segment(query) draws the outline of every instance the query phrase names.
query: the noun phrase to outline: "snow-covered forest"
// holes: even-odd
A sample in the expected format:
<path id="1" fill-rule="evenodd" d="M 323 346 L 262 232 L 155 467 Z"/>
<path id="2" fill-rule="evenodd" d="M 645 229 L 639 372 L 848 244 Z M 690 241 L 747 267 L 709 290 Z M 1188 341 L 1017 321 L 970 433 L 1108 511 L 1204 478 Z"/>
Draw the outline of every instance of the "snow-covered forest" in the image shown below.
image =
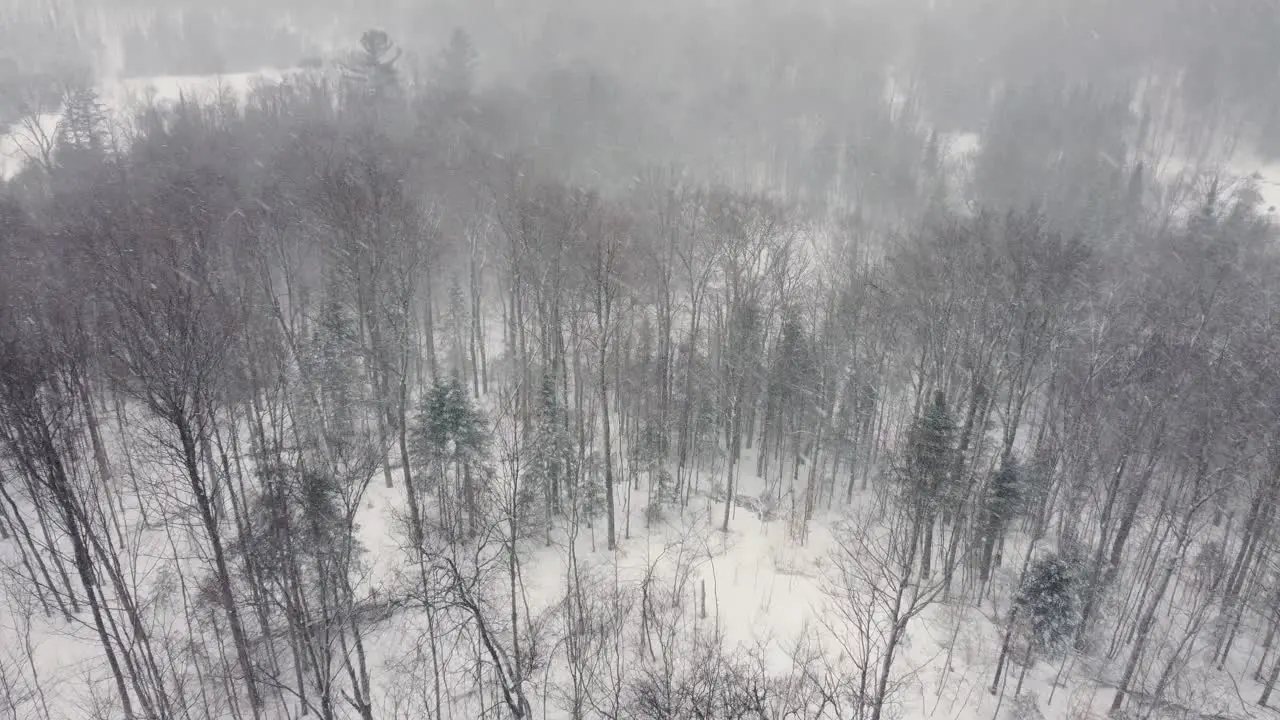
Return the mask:
<path id="1" fill-rule="evenodd" d="M 888 720 L 892 718 L 1267 718 L 1280 701 L 1280 253 L 1272 203 L 1280 203 L 1280 7 L 1248 0 L 656 2 L 237 3 L 15 0 L 0 12 L 0 512 L 0 720 L 475 720 Z"/>

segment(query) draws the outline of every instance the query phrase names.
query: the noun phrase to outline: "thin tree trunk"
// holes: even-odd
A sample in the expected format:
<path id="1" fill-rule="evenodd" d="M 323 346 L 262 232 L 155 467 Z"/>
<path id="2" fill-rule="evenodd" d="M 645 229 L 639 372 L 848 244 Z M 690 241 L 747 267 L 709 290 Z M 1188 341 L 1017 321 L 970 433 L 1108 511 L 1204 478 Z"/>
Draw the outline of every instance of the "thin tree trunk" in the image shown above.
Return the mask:
<path id="1" fill-rule="evenodd" d="M 46 601 L 46 592 L 51 593 L 65 620 L 70 621 L 73 612 L 78 612 L 78 607 L 73 610 L 68 608 L 49 571 L 31 533 L 31 529 L 26 522 L 13 499 L 7 490 L 5 477 L 0 470 L 0 496 L 10 508 L 11 520 L 16 522 L 15 531 L 19 538 L 17 543 L 22 561 L 35 588 L 39 599 L 47 614 L 51 614 Z M 29 563 L 27 550 L 28 546 L 43 579 L 43 584 Z M 69 600 L 75 603 L 75 598 L 70 596 Z"/>
<path id="2" fill-rule="evenodd" d="M 895 590 L 894 601 L 890 617 L 892 623 L 889 636 L 885 644 L 877 680 L 873 706 L 870 720 L 880 720 L 886 700 L 886 695 L 891 676 L 891 672 L 897 649 L 905 634 L 906 628 L 906 620 L 902 619 L 903 604 L 908 588 L 915 586 L 911 579 L 912 569 L 910 559 L 903 569 Z M 907 558 L 914 556 L 919 534 L 917 529 L 913 529 Z"/>
<path id="3" fill-rule="evenodd" d="M 1278 657 L 1267 679 L 1262 692 L 1257 703 L 1263 707 L 1267 707 L 1271 695 L 1274 690 L 1277 680 L 1280 676 L 1280 657 Z"/>
<path id="4" fill-rule="evenodd" d="M 259 718 L 262 703 L 258 690 L 247 640 L 231 586 L 231 579 L 219 530 L 216 524 L 204 482 L 200 476 L 197 451 L 197 442 L 186 417 L 180 414 L 173 418 L 180 437 L 184 465 L 212 551 L 221 602 L 228 619 L 233 641 L 246 685 L 254 718 Z"/>
<path id="5" fill-rule="evenodd" d="M 994 675 L 992 683 L 989 689 L 990 694 L 994 695 L 998 692 L 1001 678 L 1011 645 L 1013 633 L 1018 611 L 1018 606 L 1014 605 L 1011 609 L 1006 622 L 1007 626 L 998 656 Z"/>
<path id="6" fill-rule="evenodd" d="M 608 518 L 607 516 L 608 549 L 612 550 L 616 549 L 616 543 L 614 479 L 612 468 L 612 453 L 606 368 L 605 363 L 605 341 L 602 336 L 598 379 L 601 404 L 603 431 L 604 476 L 605 480 Z"/>
<path id="7" fill-rule="evenodd" d="M 126 681 L 109 632 L 106 620 L 95 589 L 97 583 L 92 570 L 90 554 L 82 532 L 83 526 L 78 515 L 72 493 L 70 479 L 42 417 L 35 420 L 35 440 L 42 456 L 39 460 L 48 472 L 48 484 L 55 501 L 59 506 L 66 531 L 72 544 L 77 573 L 93 618 L 94 626 L 105 654 L 121 700 L 122 710 L 127 720 L 132 720 L 135 716 Z M 54 546 L 50 545 L 50 550 L 56 553 Z"/>
<path id="8" fill-rule="evenodd" d="M 439 376 L 435 342 L 432 272 L 428 269 L 424 273 L 423 306 L 423 321 L 424 325 L 423 336 L 431 377 L 433 381 Z"/>

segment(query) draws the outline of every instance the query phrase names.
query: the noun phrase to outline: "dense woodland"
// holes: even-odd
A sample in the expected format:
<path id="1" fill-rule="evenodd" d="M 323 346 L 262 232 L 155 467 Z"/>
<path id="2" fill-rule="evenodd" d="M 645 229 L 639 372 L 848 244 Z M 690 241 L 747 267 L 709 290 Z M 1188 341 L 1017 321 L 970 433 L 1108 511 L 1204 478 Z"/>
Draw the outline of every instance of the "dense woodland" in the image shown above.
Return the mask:
<path id="1" fill-rule="evenodd" d="M 1280 320 L 1275 311 L 1280 248 L 1255 186 L 1202 170 L 1219 152 L 1222 132 L 1151 81 L 1143 105 L 1127 89 L 1049 76 L 1006 84 L 984 110 L 978 150 L 959 155 L 924 79 L 884 97 L 882 74 L 838 110 L 849 126 L 754 113 L 717 146 L 680 127 L 643 122 L 655 115 L 606 73 L 575 67 L 541 74 L 521 86 L 475 81 L 483 53 L 463 31 L 421 66 L 409 63 L 386 33 L 370 30 L 343 61 L 251 90 L 113 117 L 85 85 L 64 93 L 58 130 L 0 190 L 0 553 L 11 635 L 28 645 L 0 659 L 0 718 L 69 717 L 42 681 L 31 638 L 57 627 L 103 668 L 79 701 L 78 718 L 220 718 L 890 718 L 898 715 L 920 669 L 904 659 L 921 626 L 969 609 L 998 635 L 983 688 L 1018 717 L 1039 717 L 1046 700 L 1021 691 L 1029 673 L 1076 677 L 1097 687 L 1115 717 L 1168 717 L 1172 707 L 1219 713 L 1201 678 L 1228 677 L 1253 709 L 1269 704 L 1279 674 L 1276 509 L 1280 491 Z M 696 564 L 701 538 L 756 534 L 769 523 L 797 547 L 831 535 L 821 573 L 831 610 L 793 639 L 754 649 L 727 640 Z M 663 533 L 669 551 L 623 582 L 606 561 L 642 536 Z M 553 547 L 562 559 L 549 602 L 530 601 L 539 557 Z M 375 509 L 398 545 L 390 556 L 365 542 Z M 374 661 L 389 633 L 414 636 L 415 653 Z M 697 111 L 734 113 L 735 94 Z"/>
<path id="2" fill-rule="evenodd" d="M 414 65 L 428 63 L 453 27 L 466 26 L 484 52 L 481 74 L 531 83 L 555 68 L 588 68 L 630 99 L 617 110 L 639 126 L 656 125 L 662 134 L 649 142 L 642 157 L 689 163 L 715 145 L 791 154 L 790 144 L 813 149 L 819 163 L 834 143 L 853 142 L 871 120 L 866 102 L 880 99 L 887 74 L 903 87 L 934 126 L 944 130 L 982 132 L 1000 91 L 1044 84 L 1088 85 L 1108 93 L 1141 97 L 1157 127 L 1171 124 L 1188 155 L 1242 142 L 1273 158 L 1280 155 L 1280 48 L 1280 10 L 1265 0 L 680 0 L 631 3 L 590 0 L 345 0 L 225 0 L 214 6 L 200 0 L 0 0 L 0 120 L 10 122 L 19 109 L 81 77 L 252 72 L 264 66 L 289 68 L 344 47 L 371 25 L 392 29 Z M 735 169 L 725 153 L 716 156 L 715 170 Z M 806 173 L 791 157 L 789 176 Z"/>

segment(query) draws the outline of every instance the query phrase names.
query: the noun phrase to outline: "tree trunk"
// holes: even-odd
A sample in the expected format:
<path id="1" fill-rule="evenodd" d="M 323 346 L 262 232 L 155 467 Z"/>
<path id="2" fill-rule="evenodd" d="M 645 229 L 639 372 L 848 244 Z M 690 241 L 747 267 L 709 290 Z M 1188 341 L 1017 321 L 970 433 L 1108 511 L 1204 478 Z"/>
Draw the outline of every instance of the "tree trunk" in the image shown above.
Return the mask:
<path id="1" fill-rule="evenodd" d="M 921 564 L 920 575 L 922 579 L 928 579 L 931 574 L 934 529 L 935 519 L 932 512 L 928 512 L 923 521 L 923 539 L 921 543 Z"/>
<path id="2" fill-rule="evenodd" d="M 1014 626 L 1017 616 L 1017 606 L 1015 605 L 1011 610 L 1007 622 L 1007 627 L 997 660 L 996 667 L 992 683 L 989 689 L 990 694 L 994 695 L 998 692 L 1001 678 L 1011 645 Z"/>
<path id="3" fill-rule="evenodd" d="M 726 493 L 721 532 L 728 532 L 732 506 L 734 501 L 736 473 L 738 469 L 742 438 L 741 401 L 735 397 L 731 414 L 731 431 L 728 451 Z"/>
<path id="4" fill-rule="evenodd" d="M 1258 701 L 1258 704 L 1263 707 L 1267 707 L 1271 695 L 1274 690 L 1277 680 L 1280 676 L 1280 657 L 1278 657 L 1268 677 Z"/>
<path id="5" fill-rule="evenodd" d="M 15 531 L 18 537 L 17 545 L 20 551 L 20 556 L 39 598 L 40 602 L 45 606 L 46 614 L 50 614 L 46 599 L 46 591 L 50 591 L 64 618 L 70 622 L 72 612 L 78 612 L 78 607 L 74 607 L 76 601 L 73 595 L 69 599 L 74 606 L 70 610 L 64 601 L 63 594 L 56 591 L 56 585 L 33 538 L 30 528 L 7 489 L 5 477 L 0 470 L 0 498 L 10 507 L 11 522 L 16 522 Z M 27 547 L 29 547 L 44 582 L 37 576 L 28 559 Z"/>
<path id="6" fill-rule="evenodd" d="M 692 431 L 693 409 L 693 376 L 697 358 L 696 350 L 699 315 L 699 307 L 696 301 L 692 309 L 690 330 L 686 355 L 686 371 L 684 381 L 684 391 L 679 428 L 678 458 L 676 484 L 676 493 L 682 497 L 687 493 L 681 492 L 690 481 L 688 469 L 693 448 L 694 436 Z"/>
<path id="7" fill-rule="evenodd" d="M 59 508 L 66 531 L 72 544 L 77 573 L 93 618 L 94 626 L 105 654 L 121 700 L 122 710 L 127 720 L 132 720 L 135 715 L 123 672 L 107 628 L 107 619 L 99 602 L 96 587 L 97 583 L 92 570 L 90 554 L 83 533 L 84 528 L 74 498 L 70 479 L 41 412 L 35 411 L 38 416 L 34 418 L 34 440 L 42 457 L 27 460 L 41 462 L 48 474 L 48 485 L 55 502 Z M 54 546 L 50 545 L 50 552 L 56 552 Z"/>
<path id="8" fill-rule="evenodd" d="M 247 640 L 231 586 L 231 579 L 219 530 L 215 522 L 209 498 L 203 480 L 200 476 L 196 441 L 187 417 L 179 413 L 172 418 L 180 437 L 184 465 L 203 525 L 211 546 L 220 596 L 230 627 L 241 670 L 244 675 L 254 719 L 259 718 L 262 703 L 258 690 Z"/>
<path id="9" fill-rule="evenodd" d="M 1110 707 L 1110 713 L 1113 717 L 1120 712 L 1128 689 L 1145 648 L 1150 632 L 1155 624 L 1156 614 L 1178 565 L 1178 558 L 1181 554 L 1181 548 L 1179 548 L 1175 557 L 1169 559 L 1156 592 L 1139 623 L 1135 640 Z"/>
<path id="10" fill-rule="evenodd" d="M 908 618 L 903 618 L 903 604 L 908 588 L 913 587 L 911 562 L 910 558 L 914 556 L 919 535 L 917 529 L 913 529 L 905 567 L 903 567 L 895 589 L 894 602 L 890 616 L 892 625 L 889 636 L 886 641 L 876 683 L 876 691 L 870 720 L 880 720 L 886 699 L 886 695 L 891 676 L 891 671 L 897 650 L 905 634 Z"/>
<path id="11" fill-rule="evenodd" d="M 400 387 L 400 404 L 401 420 L 399 424 L 398 443 L 403 469 L 403 474 L 406 498 L 409 507 L 411 528 L 411 538 L 414 544 L 415 554 L 420 553 L 423 547 L 423 524 L 421 511 L 411 468 L 407 434 L 408 434 L 407 411 L 408 400 L 407 395 L 407 381 L 402 377 Z"/>
<path id="12" fill-rule="evenodd" d="M 423 306 L 423 321 L 424 325 L 423 336 L 430 373 L 433 381 L 439 377 L 435 343 L 432 274 L 428 268 L 424 273 Z"/>
<path id="13" fill-rule="evenodd" d="M 614 482 L 612 466 L 612 452 L 607 380 L 606 360 L 606 348 L 605 333 L 602 331 L 600 340 L 601 346 L 599 362 L 599 375 L 598 379 L 603 429 L 603 438 L 604 470 L 607 510 L 608 550 L 616 549 L 616 532 Z"/>

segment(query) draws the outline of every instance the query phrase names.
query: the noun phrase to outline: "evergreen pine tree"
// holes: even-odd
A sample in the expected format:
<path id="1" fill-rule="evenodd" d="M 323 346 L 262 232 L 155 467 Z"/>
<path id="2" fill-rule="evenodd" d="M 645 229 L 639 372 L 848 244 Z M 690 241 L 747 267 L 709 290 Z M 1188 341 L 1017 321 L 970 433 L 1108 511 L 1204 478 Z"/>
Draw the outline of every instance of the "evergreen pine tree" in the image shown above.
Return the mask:
<path id="1" fill-rule="evenodd" d="M 1020 506 L 1023 492 L 1022 483 L 1022 470 L 1016 458 L 1011 457 L 1006 460 L 992 477 L 986 494 L 982 515 L 981 531 L 983 540 L 980 579 L 985 582 L 989 577 L 994 565 L 1000 563 L 996 553 L 997 547 L 1010 521 Z"/>
<path id="2" fill-rule="evenodd" d="M 931 571 L 933 531 L 934 522 L 943 500 L 954 462 L 954 426 L 943 391 L 938 390 L 919 418 L 915 422 L 909 434 L 906 463 L 901 476 L 902 502 L 920 536 L 921 577 L 928 577 Z"/>
<path id="3" fill-rule="evenodd" d="M 57 127 L 55 158 L 57 164 L 64 167 L 88 160 L 99 160 L 106 148 L 106 123 L 104 110 L 95 90 L 90 87 L 82 87 L 68 91 L 63 100 L 63 113 Z"/>
<path id="4" fill-rule="evenodd" d="M 452 111 L 460 110 L 470 99 L 474 86 L 474 72 L 477 54 L 469 35 L 463 28 L 458 28 L 453 31 L 449 44 L 441 54 L 436 64 L 434 81 L 435 89 L 447 107 Z"/>
<path id="5" fill-rule="evenodd" d="M 604 459 L 599 451 L 590 450 L 583 460 L 584 465 L 580 484 L 576 490 L 576 499 L 579 515 L 587 520 L 588 527 L 594 527 L 594 519 L 607 511 L 607 501 L 604 483 L 603 470 Z"/>
<path id="6" fill-rule="evenodd" d="M 399 74 L 396 65 L 401 53 L 384 30 L 373 29 L 363 32 L 360 42 L 360 48 L 349 61 L 343 64 L 344 78 L 355 102 L 381 102 L 394 96 L 399 91 Z"/>
<path id="7" fill-rule="evenodd" d="M 425 476 L 424 489 L 435 489 L 439 494 L 443 525 L 454 533 L 462 534 L 465 517 L 468 532 L 474 533 L 477 528 L 480 499 L 477 484 L 486 470 L 491 445 L 488 424 L 480 410 L 474 406 L 461 383 L 455 378 L 437 380 L 423 399 L 411 433 L 411 449 L 417 463 L 432 469 Z"/>
<path id="8" fill-rule="evenodd" d="M 553 375 L 544 374 L 539 390 L 538 401 L 529 446 L 531 454 L 525 487 L 531 494 L 527 499 L 530 507 L 526 508 L 526 514 L 531 517 L 538 501 L 537 491 L 541 490 L 541 509 L 549 521 L 550 516 L 561 511 L 561 498 L 568 488 L 574 459 L 573 440 L 569 433 L 565 409 L 557 394 Z"/>
<path id="9" fill-rule="evenodd" d="M 356 417 L 355 406 L 359 396 L 355 366 L 359 356 L 355 324 L 350 312 L 338 297 L 331 294 L 323 303 L 320 316 L 312 342 L 312 378 L 318 388 L 328 442 L 335 451 L 341 452 L 355 441 Z"/>
<path id="10" fill-rule="evenodd" d="M 940 144 L 937 129 L 931 130 L 926 143 L 923 161 L 923 166 L 926 177 L 936 177 L 941 169 L 941 157 Z"/>
<path id="11" fill-rule="evenodd" d="M 785 497 L 791 497 L 791 505 L 797 512 L 797 528 L 808 511 L 808 501 L 801 495 L 804 491 L 796 487 L 805 452 L 805 443 L 810 437 L 803 434 L 807 417 L 815 402 L 817 378 L 816 359 L 807 332 L 794 309 L 788 308 L 784 314 L 767 380 L 764 423 L 765 443 L 773 448 L 762 446 L 757 471 L 769 479 L 767 459 L 771 453 L 779 458 L 778 466 L 766 486 L 766 501 L 780 501 Z"/>
<path id="12" fill-rule="evenodd" d="M 955 429 L 943 391 L 935 391 L 931 404 L 927 404 L 921 416 L 917 418 L 909 434 L 905 471 L 902 475 L 904 501 L 911 508 L 924 516 L 931 516 L 940 506 L 940 495 L 948 481 L 954 457 L 953 435 Z"/>
<path id="13" fill-rule="evenodd" d="M 771 399 L 776 405 L 776 411 L 782 418 L 793 420 L 798 412 L 811 406 L 816 372 L 815 359 L 805 329 L 794 312 L 789 311 L 784 319 L 780 331 L 777 350 L 770 377 L 769 392 Z M 784 422 L 784 426 L 795 423 Z"/>
<path id="14" fill-rule="evenodd" d="M 1050 499 L 1053 477 L 1058 461 L 1058 454 L 1051 444 L 1044 444 L 1036 449 L 1027 467 L 1023 469 L 1021 481 L 1021 492 L 1022 512 L 1036 515 L 1038 519 L 1042 508 Z"/>
<path id="15" fill-rule="evenodd" d="M 467 302 L 457 276 L 455 275 L 451 284 L 449 294 L 448 316 L 450 339 L 451 372 L 465 386 L 468 376 L 467 349 L 467 342 L 469 338 L 469 313 L 467 307 Z"/>
<path id="16" fill-rule="evenodd" d="M 996 672 L 989 690 L 993 695 L 999 691 L 1000 683 L 1015 633 L 1022 638 L 1021 664 L 1022 668 L 1014 693 L 1015 697 L 1020 695 L 1025 675 L 1037 656 L 1052 658 L 1059 656 L 1071 641 L 1081 620 L 1082 608 L 1078 568 L 1082 565 L 1076 555 L 1051 553 L 1036 559 L 1027 570 L 1013 602 L 1009 617 L 1009 623 L 996 665 Z"/>
<path id="17" fill-rule="evenodd" d="M 1028 624 L 1031 647 L 1035 652 L 1048 657 L 1056 656 L 1066 648 L 1074 634 L 1081 613 L 1078 575 L 1074 562 L 1058 554 L 1050 554 L 1033 561 L 1014 601 L 1018 615 Z"/>
<path id="18" fill-rule="evenodd" d="M 666 437 L 664 429 L 660 427 L 657 418 L 650 417 L 640 420 L 641 426 L 635 435 L 629 448 L 632 467 L 639 472 L 645 473 L 649 484 L 649 504 L 646 511 L 646 523 L 661 516 L 661 508 L 672 499 L 672 490 L 669 477 L 662 471 L 666 457 Z"/>
<path id="19" fill-rule="evenodd" d="M 337 479 L 332 473 L 307 469 L 299 476 L 298 507 L 300 514 L 300 525 L 309 548 L 319 554 L 335 546 L 341 540 L 343 529 L 342 492 Z"/>
<path id="20" fill-rule="evenodd" d="M 468 33 L 459 28 L 455 30 L 448 45 L 436 59 L 431 69 L 427 91 L 421 96 L 427 115 L 426 120 L 440 139 L 449 162 L 459 162 L 464 156 L 477 125 L 478 112 L 474 102 L 474 71 L 477 55 Z"/>

